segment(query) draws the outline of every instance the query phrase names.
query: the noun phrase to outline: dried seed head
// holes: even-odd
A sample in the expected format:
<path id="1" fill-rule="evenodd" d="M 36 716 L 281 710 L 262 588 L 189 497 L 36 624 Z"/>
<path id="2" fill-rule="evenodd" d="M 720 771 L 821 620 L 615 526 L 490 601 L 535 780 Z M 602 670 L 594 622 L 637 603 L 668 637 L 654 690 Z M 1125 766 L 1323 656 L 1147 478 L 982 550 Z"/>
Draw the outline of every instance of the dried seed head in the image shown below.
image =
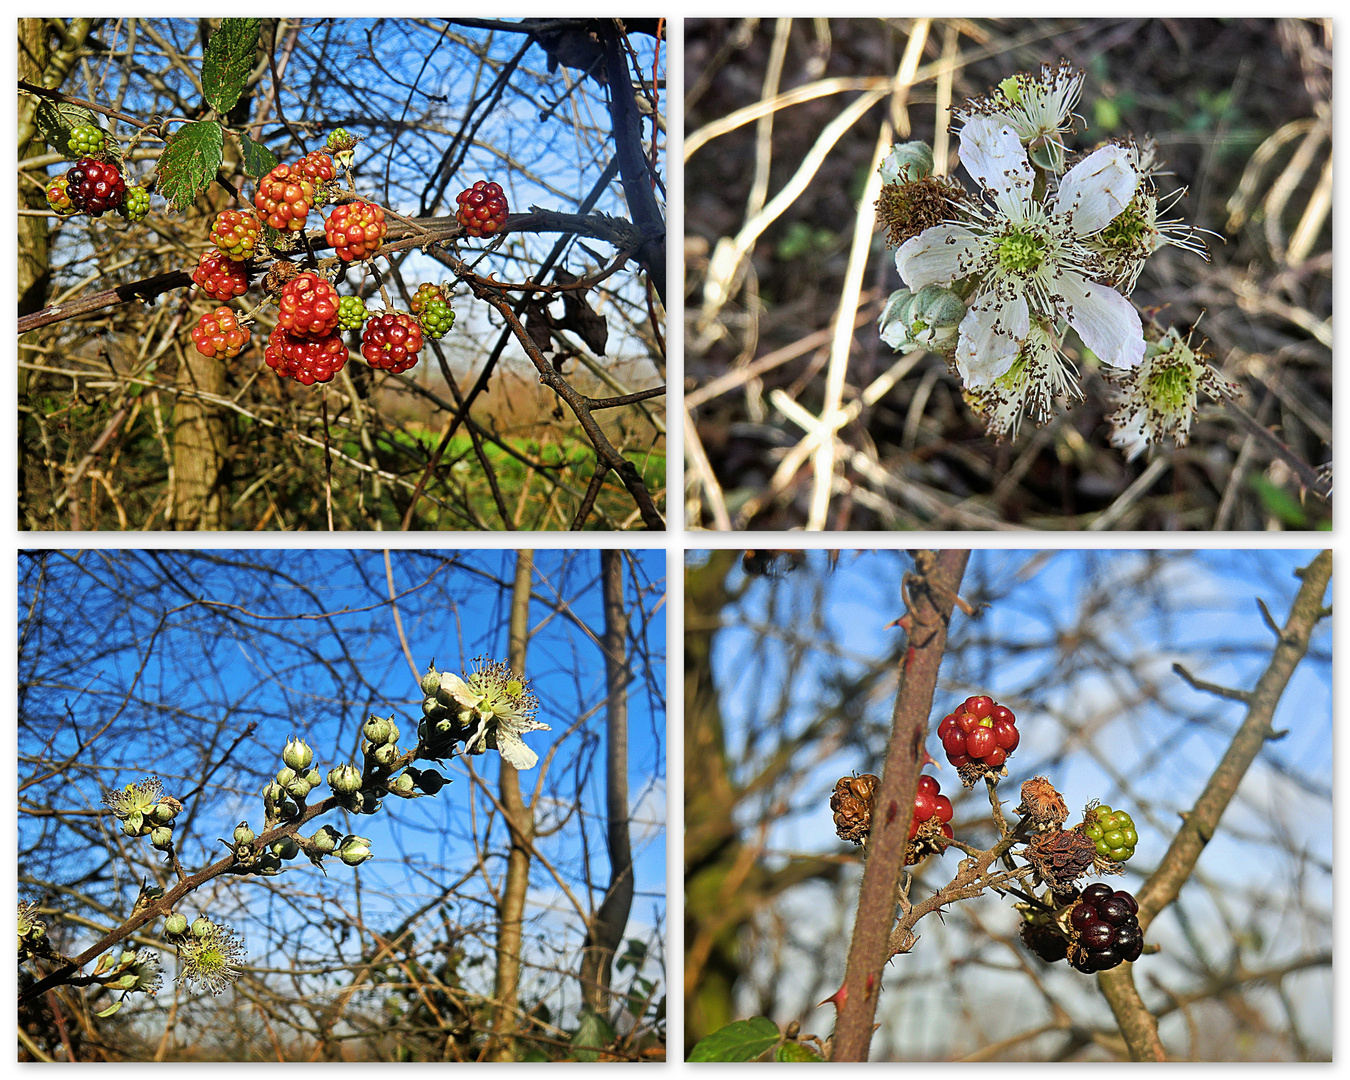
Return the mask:
<path id="1" fill-rule="evenodd" d="M 1061 827 L 1068 817 L 1067 805 L 1062 797 L 1045 776 L 1038 776 L 1025 781 L 1021 788 L 1022 803 L 1014 810 L 1021 816 L 1028 819 L 1038 829 L 1052 829 Z"/>
<path id="2" fill-rule="evenodd" d="M 830 799 L 830 807 L 833 812 L 836 831 L 840 838 L 861 845 L 869 832 L 871 823 L 872 797 L 880 778 L 870 774 L 838 779 Z"/>
<path id="3" fill-rule="evenodd" d="M 1062 889 L 1094 869 L 1096 858 L 1095 845 L 1081 831 L 1074 830 L 1039 833 L 1027 845 L 1023 853 L 1042 880 L 1056 889 Z"/>

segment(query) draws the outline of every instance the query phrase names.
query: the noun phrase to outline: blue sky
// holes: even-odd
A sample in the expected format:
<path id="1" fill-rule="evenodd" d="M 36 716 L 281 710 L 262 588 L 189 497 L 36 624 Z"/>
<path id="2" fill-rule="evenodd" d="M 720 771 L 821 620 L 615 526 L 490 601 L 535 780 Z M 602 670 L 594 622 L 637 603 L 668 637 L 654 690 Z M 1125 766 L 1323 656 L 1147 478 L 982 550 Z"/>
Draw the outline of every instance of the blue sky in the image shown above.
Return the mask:
<path id="1" fill-rule="evenodd" d="M 1120 887 L 1129 888 L 1156 865 L 1175 829 L 1176 813 L 1192 805 L 1244 714 L 1242 705 L 1190 688 L 1171 669 L 1178 662 L 1200 680 L 1249 689 L 1269 659 L 1273 638 L 1261 620 L 1258 597 L 1282 623 L 1299 584 L 1292 571 L 1310 562 L 1313 552 L 1245 551 L 1196 552 L 1148 567 L 1148 553 L 1135 551 L 974 552 L 964 580 L 963 596 L 998 595 L 977 621 L 957 614 L 952 633 L 968 647 L 943 663 L 931 724 L 971 693 L 988 692 L 1017 712 L 1022 740 L 1010 763 L 1005 801 L 1029 775 L 1048 774 L 1075 812 L 1091 798 L 1131 810 L 1141 841 Z M 1297 881 L 1302 903 L 1329 919 L 1331 907 L 1331 625 L 1324 619 L 1281 701 L 1274 724 L 1289 734 L 1263 747 L 1184 895 L 1188 929 L 1166 912 L 1150 935 L 1165 947 L 1153 970 L 1170 983 L 1185 976 L 1168 965 L 1167 950 L 1195 928 L 1236 923 L 1252 935 L 1247 960 L 1274 963 L 1330 934 L 1296 915 L 1288 890 Z M 904 552 L 844 552 L 836 572 L 826 575 L 824 553 L 812 552 L 808 568 L 778 582 L 755 580 L 717 639 L 714 661 L 730 743 L 739 754 L 749 725 L 769 716 L 792 678 L 787 731 L 794 731 L 820 714 L 818 688 L 826 681 L 858 674 L 866 661 L 885 657 L 902 639 L 888 624 L 897 617 L 900 576 L 911 564 Z M 847 741 L 806 765 L 806 780 L 769 832 L 770 853 L 838 851 L 826 799 L 835 779 L 852 771 L 880 771 L 885 735 L 861 751 Z M 895 994 L 891 1000 L 893 1026 L 913 1054 L 940 1053 L 947 1034 L 922 1019 L 923 994 Z M 839 902 L 828 890 L 807 887 L 784 900 L 781 910 L 805 943 L 847 917 L 851 908 L 822 922 L 816 915 Z M 950 935 L 970 932 L 964 917 L 947 918 L 947 926 L 922 924 L 930 951 L 908 957 L 906 971 L 942 987 Z M 932 734 L 928 749 L 944 766 L 930 769 L 956 804 L 956 822 L 988 818 L 984 792 L 964 793 Z M 1315 970 L 1292 992 L 1313 1018 L 1305 1035 L 1318 1042 L 1329 1039 L 1329 1015 L 1320 995 L 1330 987 L 1330 973 Z M 1008 903 L 984 897 L 973 908 L 983 932 L 1016 930 Z M 893 688 L 858 707 L 868 730 L 885 731 L 893 701 Z M 803 972 L 800 1000 L 819 1000 L 837 986 L 839 971 Z M 792 655 L 780 641 L 793 632 L 833 640 L 837 648 Z M 950 858 L 922 867 L 924 886 L 932 889 L 951 876 Z M 805 1010 L 802 1021 L 815 1030 L 830 1029 L 828 1011 Z M 992 1001 L 1005 977 L 981 968 Z M 1096 996 L 1084 1002 L 1084 1020 L 1099 1020 Z M 1227 932 L 1216 940 L 1212 960 L 1221 961 Z M 1101 617 L 1080 623 L 1079 614 L 1095 605 Z M 1098 632 L 1096 638 L 1074 638 L 1083 626 Z"/>
<path id="2" fill-rule="evenodd" d="M 187 561 L 169 552 L 79 553 L 80 572 L 60 552 L 47 563 L 51 623 L 27 640 L 41 655 L 21 656 L 21 677 L 37 680 L 24 702 L 19 736 L 21 785 L 34 769 L 28 755 L 56 729 L 53 752 L 75 750 L 74 731 L 87 740 L 120 704 L 161 614 L 172 607 L 134 694 L 108 734 L 81 752 L 58 790 L 41 784 L 24 792 L 29 799 L 93 808 L 106 788 L 157 773 L 167 793 L 184 796 L 253 719 L 259 724 L 179 818 L 182 858 L 192 868 L 214 860 L 238 820 L 261 826 L 261 787 L 280 765 L 280 749 L 292 734 L 307 739 L 322 770 L 359 757 L 357 729 L 370 713 L 395 717 L 406 747 L 414 740 L 422 695 L 400 644 L 399 625 L 420 671 L 434 656 L 440 669 L 463 672 L 475 656 L 504 659 L 507 653 L 507 593 L 515 563 L 514 552 L 393 552 L 390 556 L 399 620 L 390 606 L 383 553 L 334 551 L 205 552 Z M 604 665 L 591 634 L 603 632 L 598 552 L 539 551 L 536 558 L 526 675 L 540 700 L 538 718 L 553 728 L 526 736 L 542 766 L 519 775 L 528 798 L 539 778 L 540 849 L 584 906 L 584 868 L 602 883 L 609 875 L 604 843 Z M 301 858 L 279 882 L 324 896 L 326 917 L 359 909 L 372 926 L 392 925 L 464 873 L 451 904 L 459 919 L 479 923 L 492 903 L 474 870 L 479 853 L 504 847 L 499 821 L 483 844 L 488 801 L 477 791 L 462 760 L 440 770 L 453 781 L 434 798 L 387 801 L 381 814 L 348 819 L 331 813 L 305 829 L 329 822 L 373 839 L 377 856 L 357 874 L 330 864 L 327 879 Z M 630 924 L 632 936 L 646 936 L 665 913 L 665 685 L 664 552 L 635 552 L 647 657 L 633 659 L 637 679 L 629 691 L 629 781 L 637 888 Z M 188 903 L 246 931 L 249 920 L 292 920 L 289 908 L 247 880 L 222 885 Z M 535 866 L 530 926 L 561 948 L 574 934 L 577 919 L 561 886 Z M 498 755 L 473 757 L 472 766 L 496 793 Z M 103 585 L 115 572 L 134 585 L 129 599 L 116 602 Z M 222 564 L 235 558 L 277 571 L 281 578 Z M 21 850 L 37 825 L 20 814 Z M 20 613 L 32 599 L 20 563 Z M 633 563 L 624 564 L 629 599 L 633 599 Z M 191 601 L 195 596 L 225 605 L 209 611 Z M 74 875 L 82 858 L 78 848 L 67 855 Z M 489 873 L 500 877 L 501 864 L 489 858 Z"/>

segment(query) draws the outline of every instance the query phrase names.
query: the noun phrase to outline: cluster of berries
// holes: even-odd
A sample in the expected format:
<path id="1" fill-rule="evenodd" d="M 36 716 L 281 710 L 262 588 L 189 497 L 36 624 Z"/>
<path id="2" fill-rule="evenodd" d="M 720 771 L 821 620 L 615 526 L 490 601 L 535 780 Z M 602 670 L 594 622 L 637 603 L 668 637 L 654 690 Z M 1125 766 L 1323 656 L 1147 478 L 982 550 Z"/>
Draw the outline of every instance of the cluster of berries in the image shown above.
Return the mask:
<path id="1" fill-rule="evenodd" d="M 1123 962 L 1137 960 L 1142 951 L 1143 939 L 1137 917 L 1138 903 L 1132 894 L 1123 890 L 1114 890 L 1102 883 L 1096 883 L 1085 888 L 1069 914 L 1069 922 L 1077 935 L 1068 948 L 1068 958 L 1071 965 L 1081 972 L 1088 973 L 1110 969 Z"/>
<path id="2" fill-rule="evenodd" d="M 953 807 L 949 798 L 941 793 L 938 781 L 930 775 L 921 775 L 914 800 L 914 808 L 909 830 L 909 842 L 906 852 L 905 864 L 912 865 L 931 853 L 941 854 L 945 849 L 939 837 L 950 839 L 954 837 L 950 822 L 953 815 Z"/>
<path id="3" fill-rule="evenodd" d="M 1016 727 L 1016 717 L 1010 709 L 996 703 L 987 694 L 970 697 L 942 720 L 937 731 L 949 761 L 960 770 L 963 781 L 969 784 L 982 775 L 989 775 L 1001 771 L 1008 756 L 1017 747 L 1020 737 Z"/>
<path id="4" fill-rule="evenodd" d="M 459 208 L 456 219 L 469 235 L 476 237 L 491 235 L 497 232 L 505 225 L 508 213 L 508 204 L 503 190 L 498 183 L 481 180 L 455 197 Z"/>
<path id="5" fill-rule="evenodd" d="M 79 213 L 97 217 L 110 210 L 116 210 L 129 221 L 141 221 L 149 210 L 149 192 L 137 185 L 129 185 L 116 164 L 106 158 L 107 139 L 103 131 L 94 125 L 78 125 L 72 129 L 67 144 L 69 152 L 77 156 L 76 164 L 63 175 L 50 181 L 45 190 L 47 202 L 53 211 L 64 218 Z"/>
<path id="6" fill-rule="evenodd" d="M 1116 863 L 1124 862 L 1133 856 L 1138 838 L 1131 815 L 1124 811 L 1113 811 L 1110 806 L 1099 805 L 1090 810 L 1081 828 L 1086 836 L 1095 844 L 1097 854 Z"/>

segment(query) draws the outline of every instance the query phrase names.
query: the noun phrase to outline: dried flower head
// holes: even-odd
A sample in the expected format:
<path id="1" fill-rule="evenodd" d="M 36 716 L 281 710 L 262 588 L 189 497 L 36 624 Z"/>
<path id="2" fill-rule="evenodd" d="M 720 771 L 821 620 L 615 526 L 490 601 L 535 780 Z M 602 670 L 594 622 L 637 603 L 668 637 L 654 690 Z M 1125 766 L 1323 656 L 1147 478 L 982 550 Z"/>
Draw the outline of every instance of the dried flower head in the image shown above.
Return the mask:
<path id="1" fill-rule="evenodd" d="M 1064 888 L 1094 869 L 1096 861 L 1096 845 L 1077 829 L 1039 833 L 1024 848 L 1024 856 L 1043 881 L 1055 888 Z"/>
<path id="2" fill-rule="evenodd" d="M 1061 827 L 1068 817 L 1067 804 L 1045 776 L 1038 776 L 1025 781 L 1021 788 L 1022 803 L 1013 811 L 1028 820 L 1038 829 L 1049 829 Z"/>
<path id="3" fill-rule="evenodd" d="M 873 795 L 880 779 L 872 774 L 839 778 L 830 799 L 830 807 L 833 812 L 837 835 L 842 839 L 857 844 L 863 843 L 870 830 Z"/>

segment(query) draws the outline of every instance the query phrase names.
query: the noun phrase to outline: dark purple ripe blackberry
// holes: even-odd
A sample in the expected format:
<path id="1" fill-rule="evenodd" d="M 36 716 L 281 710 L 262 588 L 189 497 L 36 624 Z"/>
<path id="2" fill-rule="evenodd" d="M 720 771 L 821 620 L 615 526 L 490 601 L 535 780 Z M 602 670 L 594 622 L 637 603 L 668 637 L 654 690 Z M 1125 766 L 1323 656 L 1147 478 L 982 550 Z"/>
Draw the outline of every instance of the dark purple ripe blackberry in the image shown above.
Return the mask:
<path id="1" fill-rule="evenodd" d="M 1085 973 L 1107 970 L 1123 962 L 1136 960 L 1142 952 L 1143 938 L 1137 919 L 1138 904 L 1133 896 L 1123 890 L 1113 892 L 1105 884 L 1097 883 L 1085 889 L 1070 915 L 1070 922 L 1079 939 L 1069 950 L 1068 959 L 1072 966 Z"/>

